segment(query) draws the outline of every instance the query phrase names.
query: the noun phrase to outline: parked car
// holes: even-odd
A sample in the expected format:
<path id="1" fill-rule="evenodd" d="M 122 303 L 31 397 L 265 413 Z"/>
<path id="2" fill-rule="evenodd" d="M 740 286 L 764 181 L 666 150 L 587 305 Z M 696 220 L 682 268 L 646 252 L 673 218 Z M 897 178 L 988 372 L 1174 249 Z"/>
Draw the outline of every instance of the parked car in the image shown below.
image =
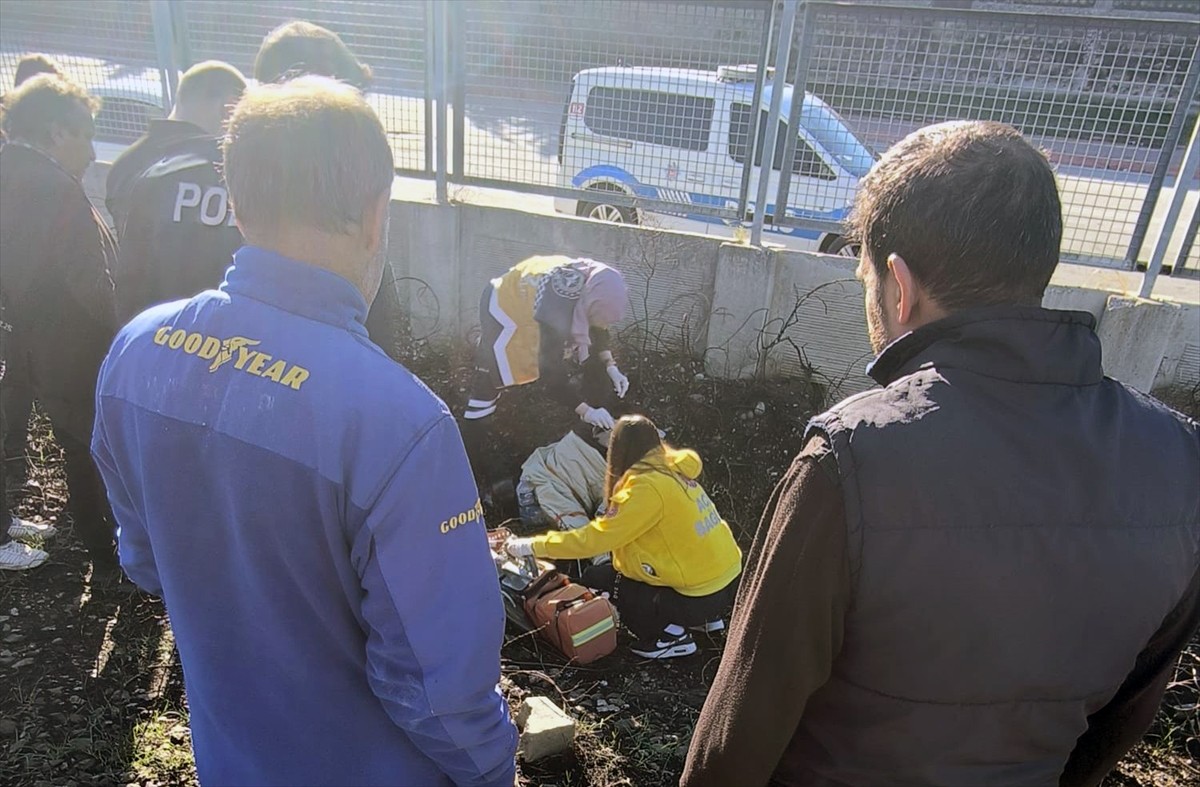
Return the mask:
<path id="1" fill-rule="evenodd" d="M 564 186 L 589 192 L 581 199 L 558 198 L 554 203 L 557 211 L 606 221 L 636 223 L 728 235 L 742 222 L 705 215 L 690 208 L 698 206 L 736 209 L 755 118 L 753 99 L 756 66 L 726 66 L 715 71 L 618 67 L 590 69 L 577 73 L 561 119 L 558 157 Z M 876 160 L 874 155 L 836 112 L 816 96 L 803 95 L 786 216 L 839 221 L 847 214 L 858 184 Z M 767 225 L 772 239 L 791 247 L 847 254 L 856 252 L 841 234 Z M 774 198 L 785 153 L 787 122 L 795 92 L 788 84 L 781 100 L 781 122 L 768 176 L 768 194 Z M 761 158 L 773 88 L 767 84 L 758 103 L 758 154 L 751 169 L 747 220 L 754 211 L 753 199 L 762 173 Z M 613 194 L 679 204 L 677 211 L 665 206 L 630 207 L 611 200 Z M 775 205 L 767 204 L 767 215 L 774 215 Z"/>
<path id="2" fill-rule="evenodd" d="M 128 145 L 137 140 L 147 130 L 150 120 L 163 118 L 167 115 L 163 105 L 162 84 L 155 71 L 148 69 L 143 75 L 111 78 L 96 85 L 89 85 L 89 92 L 102 101 L 101 108 L 96 118 L 96 142 L 117 145 Z"/>

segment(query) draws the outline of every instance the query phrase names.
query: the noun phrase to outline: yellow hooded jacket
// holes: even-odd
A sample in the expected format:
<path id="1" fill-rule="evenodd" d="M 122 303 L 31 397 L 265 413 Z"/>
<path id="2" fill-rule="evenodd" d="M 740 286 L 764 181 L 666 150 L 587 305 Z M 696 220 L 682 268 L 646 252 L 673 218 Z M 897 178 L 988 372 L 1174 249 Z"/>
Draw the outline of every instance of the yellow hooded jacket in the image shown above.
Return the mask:
<path id="1" fill-rule="evenodd" d="M 742 555 L 726 522 L 718 514 L 714 505 L 696 480 L 703 467 L 699 456 L 689 449 L 655 453 L 626 473 L 617 484 L 606 513 L 578 530 L 545 533 L 532 539 L 534 555 L 554 559 L 581 559 L 612 551 L 614 568 L 622 575 L 650 585 L 669 587 L 683 595 L 695 597 L 710 595 L 726 587 L 740 574 Z"/>

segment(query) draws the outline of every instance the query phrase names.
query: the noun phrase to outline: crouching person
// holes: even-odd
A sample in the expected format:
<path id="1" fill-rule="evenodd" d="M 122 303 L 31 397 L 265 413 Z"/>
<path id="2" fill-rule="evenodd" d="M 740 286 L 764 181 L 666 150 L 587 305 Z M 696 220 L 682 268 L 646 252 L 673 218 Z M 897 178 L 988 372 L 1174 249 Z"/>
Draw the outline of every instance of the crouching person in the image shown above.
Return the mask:
<path id="1" fill-rule="evenodd" d="M 741 566 L 741 554 L 732 533 L 697 480 L 703 465 L 695 451 L 674 449 L 663 443 L 653 422 L 642 416 L 625 416 L 617 422 L 610 439 L 605 486 L 609 505 L 606 513 L 581 529 L 547 533 L 531 538 L 510 538 L 506 546 L 511 555 L 560 559 L 581 559 L 612 551 L 612 563 L 591 566 L 583 573 L 582 584 L 610 593 L 623 621 L 637 639 L 632 651 L 645 658 L 669 658 L 689 655 L 697 650 L 691 631 L 715 631 L 723 628 L 723 615 L 732 603 Z"/>
<path id="2" fill-rule="evenodd" d="M 120 562 L 134 582 L 165 599 L 183 665 L 198 775 L 203 784 L 513 785 L 516 733 L 498 688 L 504 616 L 470 470 L 454 419 L 432 392 L 369 340 L 363 321 L 381 283 L 393 160 L 381 123 L 356 90 L 322 77 L 252 89 L 234 111 L 222 154 L 228 187 L 245 240 L 219 289 L 145 311 L 120 332 L 101 370 L 93 448 L 119 522 Z"/>

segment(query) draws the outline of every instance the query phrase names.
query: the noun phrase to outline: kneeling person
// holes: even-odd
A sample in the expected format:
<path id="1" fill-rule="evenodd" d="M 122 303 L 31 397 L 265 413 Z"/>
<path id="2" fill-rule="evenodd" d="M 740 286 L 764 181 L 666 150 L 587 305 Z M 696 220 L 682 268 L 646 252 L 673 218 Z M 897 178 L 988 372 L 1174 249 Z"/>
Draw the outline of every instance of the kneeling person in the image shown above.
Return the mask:
<path id="1" fill-rule="evenodd" d="M 581 583 L 610 593 L 626 625 L 637 639 L 632 652 L 647 658 L 668 658 L 693 654 L 697 649 L 689 629 L 711 631 L 722 628 L 722 617 L 732 603 L 741 566 L 741 553 L 730 530 L 697 480 L 702 468 L 700 457 L 692 450 L 677 450 L 663 443 L 653 422 L 642 416 L 625 416 L 617 422 L 610 440 L 605 485 L 609 506 L 605 514 L 581 529 L 548 533 L 531 538 L 511 538 L 506 545 L 511 555 L 580 560 L 611 551 L 613 563 L 591 566 L 584 572 Z"/>

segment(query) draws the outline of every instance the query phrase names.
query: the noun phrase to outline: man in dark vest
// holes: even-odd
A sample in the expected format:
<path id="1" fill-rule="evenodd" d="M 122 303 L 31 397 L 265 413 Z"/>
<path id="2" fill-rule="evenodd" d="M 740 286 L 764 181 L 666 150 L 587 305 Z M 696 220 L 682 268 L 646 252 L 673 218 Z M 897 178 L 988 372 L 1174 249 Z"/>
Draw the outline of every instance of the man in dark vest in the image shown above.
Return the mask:
<path id="1" fill-rule="evenodd" d="M 1176 658 L 1200 620 L 1200 435 L 1196 423 L 1105 376 L 1090 314 L 1042 309 L 1039 304 L 1058 261 L 1062 209 L 1048 161 L 1009 126 L 966 121 L 921 129 L 894 146 L 862 182 L 850 223 L 862 246 L 860 267 L 870 339 L 878 355 L 869 372 L 883 387 L 849 398 L 811 421 L 804 446 L 768 506 L 742 582 L 725 653 L 692 741 L 682 785 L 1094 785 L 1138 741 L 1157 710 Z"/>

